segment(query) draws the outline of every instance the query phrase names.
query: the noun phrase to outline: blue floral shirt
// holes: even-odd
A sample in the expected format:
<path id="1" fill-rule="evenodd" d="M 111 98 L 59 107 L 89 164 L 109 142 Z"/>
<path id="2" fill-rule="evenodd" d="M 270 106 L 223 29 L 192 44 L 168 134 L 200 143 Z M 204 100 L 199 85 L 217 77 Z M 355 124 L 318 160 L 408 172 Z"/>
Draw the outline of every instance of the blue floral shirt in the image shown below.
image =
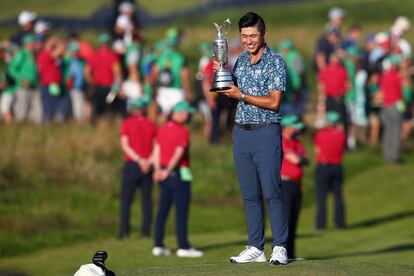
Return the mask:
<path id="1" fill-rule="evenodd" d="M 265 96 L 269 95 L 270 91 L 278 90 L 282 91 L 286 91 L 286 66 L 282 57 L 269 49 L 267 45 L 265 45 L 265 49 L 260 58 L 256 63 L 252 64 L 250 62 L 250 53 L 246 52 L 240 55 L 233 69 L 233 76 L 236 87 L 237 85 L 243 93 L 255 96 Z M 237 108 L 235 121 L 239 124 L 260 124 L 279 123 L 281 118 L 277 110 L 271 110 L 265 109 L 246 103 L 239 101 Z"/>

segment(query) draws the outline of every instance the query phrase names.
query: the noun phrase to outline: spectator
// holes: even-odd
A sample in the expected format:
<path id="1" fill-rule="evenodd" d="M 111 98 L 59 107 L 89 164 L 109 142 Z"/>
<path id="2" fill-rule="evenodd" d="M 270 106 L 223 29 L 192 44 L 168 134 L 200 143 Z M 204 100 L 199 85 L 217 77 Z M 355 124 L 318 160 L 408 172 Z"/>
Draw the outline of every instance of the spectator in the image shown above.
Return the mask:
<path id="1" fill-rule="evenodd" d="M 149 237 L 152 217 L 152 180 L 151 155 L 155 140 L 157 128 L 154 123 L 147 119 L 145 110 L 147 102 L 139 98 L 128 101 L 128 107 L 130 114 L 127 118 L 122 121 L 120 133 L 120 141 L 122 149 L 125 155 L 125 163 L 122 172 L 121 207 L 120 233 L 119 235 L 120 239 L 128 238 L 130 231 L 130 211 L 136 187 L 140 187 L 141 191 L 142 220 L 141 233 L 141 237 Z"/>
<path id="2" fill-rule="evenodd" d="M 337 53 L 333 53 L 330 57 L 330 63 L 320 71 L 318 79 L 318 88 L 320 92 L 320 98 L 324 99 L 324 110 L 327 111 L 337 111 L 340 115 L 340 121 L 344 128 L 346 133 L 347 129 L 348 123 L 348 116 L 344 100 L 345 95 L 349 88 L 349 80 L 348 75 L 345 68 L 341 63 L 339 57 Z M 322 114 L 326 113 L 324 111 L 323 110 Z"/>
<path id="3" fill-rule="evenodd" d="M 286 91 L 284 95 L 291 94 L 292 99 L 288 101 L 290 105 L 282 104 L 281 109 L 281 113 L 302 116 L 305 110 L 305 106 L 307 101 L 308 95 L 308 89 L 306 83 L 306 77 L 305 66 L 303 58 L 296 49 L 292 41 L 288 39 L 286 39 L 280 42 L 279 48 L 282 56 L 285 60 L 288 72 L 288 76 L 290 84 L 290 91 Z M 289 106 L 287 110 L 284 107 Z"/>
<path id="4" fill-rule="evenodd" d="M 209 43 L 202 43 L 199 47 L 200 54 L 201 54 L 198 65 L 198 71 L 195 76 L 196 80 L 196 85 L 199 91 L 198 92 L 199 99 L 198 106 L 199 110 L 203 116 L 204 121 L 203 134 L 209 140 L 211 136 L 213 123 L 212 122 L 212 112 L 216 107 L 215 99 L 218 94 L 210 93 L 213 77 L 213 69 L 212 52 L 212 48 Z"/>
<path id="5" fill-rule="evenodd" d="M 173 107 L 172 111 L 171 120 L 162 126 L 158 131 L 154 153 L 154 167 L 155 165 L 154 180 L 159 181 L 160 187 L 159 205 L 155 231 L 155 240 L 152 252 L 153 256 L 161 256 L 170 255 L 170 250 L 164 246 L 164 236 L 166 220 L 172 204 L 176 206 L 176 232 L 178 244 L 178 249 L 176 253 L 178 257 L 203 257 L 203 252 L 190 247 L 188 239 L 188 219 L 191 191 L 191 185 L 192 177 L 190 169 L 190 160 L 189 153 L 190 137 L 189 132 L 183 125 L 189 120 L 189 114 L 195 111 L 187 102 L 180 102 Z"/>
<path id="6" fill-rule="evenodd" d="M 160 56 L 157 60 L 156 65 L 154 68 L 157 81 L 157 102 L 160 107 L 162 116 L 161 117 L 161 122 L 165 121 L 166 115 L 170 112 L 172 107 L 179 102 L 185 100 L 190 102 L 193 98 L 190 82 L 190 71 L 182 54 L 177 49 L 180 42 L 180 34 L 178 29 L 174 28 L 169 28 L 166 33 L 166 41 L 167 47 L 162 52 Z"/>
<path id="7" fill-rule="evenodd" d="M 17 122 L 22 122 L 28 119 L 36 123 L 41 123 L 42 117 L 41 108 L 40 93 L 37 89 L 38 81 L 38 76 L 37 67 L 34 54 L 34 46 L 35 44 L 34 35 L 28 33 L 23 39 L 24 47 L 19 50 L 10 63 L 8 71 L 10 75 L 14 80 L 16 86 L 14 111 L 14 115 Z"/>
<path id="8" fill-rule="evenodd" d="M 67 47 L 67 55 L 65 58 L 65 64 L 67 72 L 65 77 L 66 85 L 70 95 L 72 108 L 72 115 L 76 121 L 80 121 L 84 119 L 84 107 L 85 83 L 85 75 L 84 77 L 85 61 L 79 57 L 79 52 L 80 46 L 75 42 L 70 42 Z"/>
<path id="9" fill-rule="evenodd" d="M 7 123 L 13 123 L 12 105 L 13 106 L 15 87 L 14 89 L 14 82 L 7 72 L 8 65 L 6 55 L 7 57 L 7 47 L 6 43 L 1 43 L 0 46 L 0 108 L 1 118 Z"/>
<path id="10" fill-rule="evenodd" d="M 355 47 L 359 48 L 358 42 L 362 34 L 362 31 L 361 26 L 357 25 L 353 25 L 348 28 L 347 33 L 341 44 L 341 47 L 345 50 L 346 50 L 350 47 Z"/>
<path id="11" fill-rule="evenodd" d="M 342 190 L 344 173 L 343 172 L 342 161 L 346 146 L 346 136 L 340 124 L 338 124 L 340 117 L 339 113 L 332 111 L 328 111 L 326 116 L 328 123 L 326 127 L 317 131 L 314 141 L 314 145 L 316 156 L 317 167 L 316 170 L 316 196 L 317 204 L 316 227 L 319 230 L 323 230 L 326 226 L 326 204 L 328 192 L 332 190 L 335 201 L 334 208 L 334 220 L 337 228 L 345 228 L 345 213 L 343 195 Z"/>
<path id="12" fill-rule="evenodd" d="M 123 112 L 119 99 L 115 98 L 114 102 L 107 104 L 106 99 L 111 90 L 115 92 L 119 92 L 120 88 L 121 75 L 119 59 L 109 46 L 110 40 L 110 35 L 103 33 L 99 35 L 100 47 L 94 54 L 90 60 L 86 70 L 89 81 L 93 86 L 92 99 L 92 118 L 91 116 L 92 123 L 96 123 L 96 120 L 109 113 L 113 115 L 119 112 Z"/>
<path id="13" fill-rule="evenodd" d="M 60 62 L 65 50 L 63 42 L 56 37 L 49 37 L 46 42 L 43 50 L 38 54 L 37 59 L 41 90 L 41 96 L 43 107 L 43 121 L 49 122 L 55 119 L 60 120 L 64 120 L 66 110 L 65 106 L 67 93 L 63 92 L 62 79 L 62 74 L 60 66 Z"/>
<path id="14" fill-rule="evenodd" d="M 19 29 L 11 38 L 12 43 L 19 45 L 17 46 L 22 46 L 23 44 L 23 38 L 28 34 L 33 34 L 34 32 L 33 27 L 34 29 L 34 23 L 37 18 L 37 17 L 36 13 L 28 11 L 23 11 L 19 14 L 18 19 L 18 23 L 20 27 L 20 31 Z"/>
<path id="15" fill-rule="evenodd" d="M 281 171 L 281 184 L 282 192 L 286 208 L 286 214 L 288 222 L 288 238 L 286 247 L 289 260 L 290 259 L 295 259 L 295 244 L 297 224 L 301 208 L 302 196 L 302 190 L 303 166 L 308 164 L 309 160 L 306 152 L 302 144 L 298 138 L 300 131 L 304 128 L 304 124 L 299 121 L 297 116 L 293 115 L 284 116 L 281 122 L 282 128 L 282 142 L 284 154 Z"/>
<path id="16" fill-rule="evenodd" d="M 346 69 L 349 80 L 349 88 L 345 96 L 345 100 L 347 112 L 349 115 L 349 123 L 348 128 L 347 143 L 348 149 L 355 149 L 356 145 L 356 130 L 355 126 L 357 122 L 357 100 L 356 81 L 356 77 L 357 73 L 360 69 L 360 61 L 359 63 L 360 56 L 360 52 L 357 46 L 351 46 L 346 49 L 346 57 L 343 62 Z"/>
<path id="17" fill-rule="evenodd" d="M 383 147 L 383 156 L 385 160 L 394 163 L 400 162 L 400 150 L 401 142 L 400 138 L 402 119 L 402 114 L 405 108 L 402 91 L 404 86 L 407 86 L 407 82 L 399 72 L 399 66 L 401 63 L 401 59 L 395 55 L 391 55 L 385 60 L 391 64 L 389 70 L 385 70 L 380 77 L 380 88 L 383 94 L 382 107 L 381 114 L 380 114 L 383 125 L 383 133 L 382 137 Z"/>
<path id="18" fill-rule="evenodd" d="M 313 60 L 313 67 L 315 72 L 319 72 L 323 68 L 329 63 L 329 58 L 335 51 L 339 50 L 340 46 L 341 39 L 339 30 L 336 27 L 328 26 L 325 30 L 323 36 L 318 39 L 315 49 Z"/>
<path id="19" fill-rule="evenodd" d="M 341 30 L 342 24 L 343 24 L 346 13 L 344 10 L 338 7 L 334 7 L 330 9 L 328 13 L 329 22 L 326 27 L 331 27 L 336 29 L 339 31 Z"/>
<path id="20" fill-rule="evenodd" d="M 38 20 L 35 24 L 34 28 L 34 32 L 37 37 L 36 39 L 43 41 L 45 41 L 49 35 L 50 25 L 50 24 L 45 21 L 41 20 Z"/>

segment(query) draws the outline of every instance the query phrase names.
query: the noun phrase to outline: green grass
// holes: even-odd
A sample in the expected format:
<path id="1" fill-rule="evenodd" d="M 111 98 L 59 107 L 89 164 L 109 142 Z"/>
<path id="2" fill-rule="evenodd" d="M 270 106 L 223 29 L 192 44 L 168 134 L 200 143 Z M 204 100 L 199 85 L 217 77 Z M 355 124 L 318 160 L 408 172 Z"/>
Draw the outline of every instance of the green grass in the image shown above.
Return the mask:
<path id="1" fill-rule="evenodd" d="M 0 157 L 0 225 L 0 271 L 23 272 L 33 275 L 68 275 L 74 272 L 80 264 L 87 263 L 95 251 L 103 249 L 109 252 L 108 266 L 121 275 L 152 274 L 181 274 L 204 273 L 210 275 L 255 273 L 260 274 L 271 274 L 275 269 L 282 274 L 332 275 L 353 274 L 410 274 L 414 272 L 414 238 L 412 231 L 414 224 L 414 209 L 412 205 L 414 156 L 409 152 L 404 153 L 405 165 L 399 166 L 384 163 L 377 149 L 364 148 L 348 154 L 345 161 L 346 175 L 345 192 L 349 229 L 340 231 L 333 229 L 331 219 L 327 232 L 314 232 L 314 196 L 312 172 L 313 166 L 306 169 L 304 193 L 305 201 L 299 224 L 298 255 L 307 260 L 294 262 L 286 267 L 275 268 L 264 264 L 241 266 L 227 264 L 228 257 L 240 251 L 245 244 L 246 234 L 243 209 L 232 162 L 231 143 L 213 147 L 206 145 L 200 134 L 198 117 L 193 126 L 192 162 L 195 178 L 193 185 L 193 201 L 190 218 L 190 239 L 193 245 L 206 251 L 206 257 L 198 260 L 184 260 L 172 257 L 158 259 L 150 256 L 152 241 L 148 239 L 140 239 L 137 234 L 140 216 L 138 199 L 134 205 L 132 222 L 134 234 L 128 242 L 116 240 L 119 205 L 119 169 L 122 163 L 116 132 L 118 125 L 102 125 L 95 129 L 86 125 L 55 125 L 45 128 L 29 126 L 17 127 L 0 127 L 0 141 L 4 149 Z M 167 227 L 167 244 L 175 249 L 173 213 Z M 310 134 L 303 136 L 306 146 L 311 154 Z M 268 242 L 266 249 L 269 256 L 270 250 Z"/>
<path id="2" fill-rule="evenodd" d="M 67 124 L 38 127 L 28 125 L 7 127 L 0 124 L 0 268 L 0 272 L 20 272 L 32 275 L 72 275 L 81 264 L 89 262 L 95 251 L 103 249 L 109 252 L 108 266 L 121 275 L 152 274 L 201 274 L 211 275 L 262 274 L 305 275 L 408 275 L 414 273 L 414 208 L 412 204 L 414 156 L 411 150 L 403 153 L 406 163 L 400 166 L 383 163 L 379 148 L 370 149 L 365 147 L 347 154 L 345 161 L 346 180 L 345 187 L 347 218 L 350 228 L 342 231 L 333 229 L 331 220 L 327 231 L 320 233 L 314 232 L 314 218 L 315 208 L 313 176 L 314 164 L 306 168 L 304 182 L 304 203 L 299 225 L 298 255 L 307 260 L 294 262 L 285 267 L 270 267 L 266 264 L 235 266 L 227 263 L 228 257 L 239 252 L 245 244 L 246 236 L 243 208 L 233 164 L 231 140 L 228 136 L 223 145 L 211 147 L 201 137 L 200 119 L 196 118 L 192 126 L 192 166 L 195 178 L 192 188 L 193 196 L 190 223 L 190 239 L 195 247 L 205 250 L 206 257 L 198 260 L 184 260 L 173 257 L 157 259 L 150 256 L 152 240 L 138 238 L 140 218 L 139 195 L 134 203 L 132 222 L 134 233 L 129 241 L 122 242 L 115 239 L 118 230 L 120 173 L 122 161 L 117 132 L 119 122 L 93 128 L 88 125 Z M 334 4 L 344 7 L 348 12 L 347 24 L 362 23 L 365 32 L 387 29 L 398 14 L 414 17 L 414 6 L 410 0 L 393 1 L 378 0 L 309 2 L 293 5 L 261 7 L 256 10 L 264 16 L 269 28 L 268 43 L 273 46 L 284 37 L 292 38 L 308 61 L 311 55 L 314 41 L 321 32 L 328 8 Z M 195 50 L 201 41 L 211 41 L 216 35 L 212 22 L 221 21 L 229 16 L 234 24 L 230 38 L 237 38 L 236 21 L 247 10 L 233 9 L 193 18 L 178 19 L 174 24 L 183 27 L 185 32 L 182 49 L 194 69 L 198 54 Z M 16 13 L 24 7 L 35 10 L 42 14 L 77 14 L 83 16 L 109 1 L 88 1 L 88 6 L 83 8 L 85 1 L 18 1 L 2 0 L 0 4 L 0 17 Z M 168 25 L 145 29 L 145 38 L 149 44 L 160 39 Z M 167 245 L 175 247 L 173 212 L 167 227 Z M 194 1 L 171 2 L 164 0 L 172 8 L 192 5 Z M 303 137 L 313 161 L 310 132 Z M 96 33 L 89 32 L 83 34 L 88 40 L 96 41 Z M 408 41 L 414 41 L 413 27 L 408 34 Z M 154 205 L 157 205 L 157 187 L 154 191 Z M 139 1 L 143 5 L 155 6 L 146 1 Z M 269 256 L 270 250 L 268 242 L 266 250 Z M 11 30 L 0 30 L 1 35 Z M 309 122 L 313 111 L 310 107 Z"/>

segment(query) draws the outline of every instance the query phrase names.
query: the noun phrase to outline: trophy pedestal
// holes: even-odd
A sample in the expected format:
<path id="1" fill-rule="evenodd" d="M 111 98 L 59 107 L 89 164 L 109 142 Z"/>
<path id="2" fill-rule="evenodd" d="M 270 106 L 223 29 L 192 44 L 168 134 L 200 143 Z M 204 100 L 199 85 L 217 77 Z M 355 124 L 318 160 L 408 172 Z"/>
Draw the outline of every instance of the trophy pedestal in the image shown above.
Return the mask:
<path id="1" fill-rule="evenodd" d="M 210 92 L 216 92 L 230 89 L 231 86 L 234 86 L 233 78 L 231 73 L 225 70 L 220 70 L 214 74 L 213 83 L 212 82 L 212 87 L 210 90 Z"/>

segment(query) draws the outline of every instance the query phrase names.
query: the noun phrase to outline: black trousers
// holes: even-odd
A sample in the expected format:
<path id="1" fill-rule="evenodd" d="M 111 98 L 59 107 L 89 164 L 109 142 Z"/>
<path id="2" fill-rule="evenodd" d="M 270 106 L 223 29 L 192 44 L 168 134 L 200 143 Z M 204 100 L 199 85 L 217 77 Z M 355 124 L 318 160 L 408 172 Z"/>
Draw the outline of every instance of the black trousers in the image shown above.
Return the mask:
<path id="1" fill-rule="evenodd" d="M 300 182 L 296 181 L 292 181 L 282 180 L 282 193 L 285 204 L 285 207 L 288 224 L 288 229 L 289 229 L 288 233 L 287 248 L 288 258 L 293 259 L 295 258 L 295 245 L 296 233 L 297 225 L 301 208 L 302 200 L 302 194 L 300 186 Z"/>
<path id="2" fill-rule="evenodd" d="M 234 101 L 219 93 L 216 99 L 216 109 L 212 110 L 212 129 L 210 139 L 210 143 L 214 144 L 219 142 L 220 134 L 220 127 L 221 115 L 223 111 L 227 111 L 227 114 L 225 130 L 227 132 L 231 132 L 234 124 L 235 110 L 236 110 L 237 102 Z"/>
<path id="3" fill-rule="evenodd" d="M 340 117 L 340 122 L 343 124 L 345 133 L 348 133 L 348 128 L 350 119 L 346 107 L 343 97 L 327 97 L 326 100 L 326 111 L 334 111 L 339 113 Z"/>
<path id="4" fill-rule="evenodd" d="M 112 103 L 108 104 L 106 101 L 107 96 L 111 90 L 111 86 L 102 86 L 96 85 L 98 86 L 94 86 L 92 93 L 92 103 L 93 113 L 91 119 L 93 124 L 98 119 L 106 115 L 114 116 L 117 114 L 121 115 L 123 118 L 126 114 L 126 101 L 117 97 L 116 97 Z"/>
<path id="5" fill-rule="evenodd" d="M 345 217 L 344 202 L 342 190 L 343 182 L 343 170 L 342 165 L 318 164 L 316 170 L 316 182 L 317 204 L 316 227 L 318 229 L 324 229 L 326 226 L 326 205 L 328 193 L 331 191 L 333 192 L 334 200 L 334 220 L 336 227 L 341 228 L 345 228 Z"/>
<path id="6" fill-rule="evenodd" d="M 141 235 L 145 236 L 149 236 L 152 217 L 152 181 L 151 174 L 143 174 L 138 164 L 134 162 L 126 162 L 123 168 L 122 173 L 121 205 L 120 235 L 121 238 L 129 235 L 130 231 L 130 213 L 131 207 L 134 197 L 136 187 L 139 186 L 141 190 L 142 225 L 141 230 Z"/>

